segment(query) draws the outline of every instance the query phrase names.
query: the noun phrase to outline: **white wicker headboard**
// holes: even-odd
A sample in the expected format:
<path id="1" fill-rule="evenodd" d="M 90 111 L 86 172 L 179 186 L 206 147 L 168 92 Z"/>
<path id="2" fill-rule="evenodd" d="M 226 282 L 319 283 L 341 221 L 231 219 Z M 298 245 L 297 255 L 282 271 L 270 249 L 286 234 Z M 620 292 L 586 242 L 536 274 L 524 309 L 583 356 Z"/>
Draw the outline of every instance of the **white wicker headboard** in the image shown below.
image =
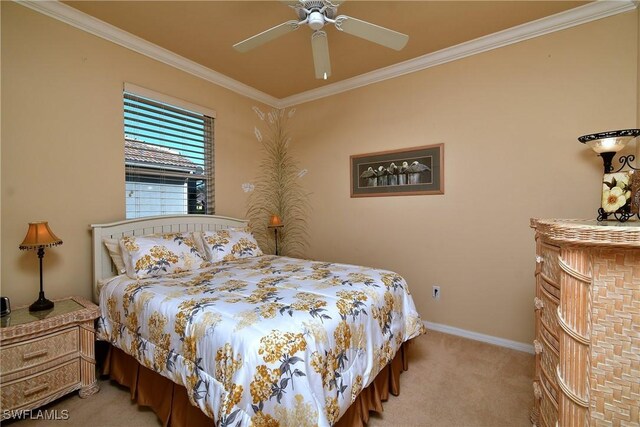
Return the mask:
<path id="1" fill-rule="evenodd" d="M 91 226 L 93 236 L 92 240 L 93 256 L 93 301 L 98 302 L 97 284 L 98 280 L 112 277 L 118 274 L 114 267 L 106 247 L 103 243 L 103 238 L 113 238 L 118 239 L 124 236 L 139 236 L 153 234 L 176 232 L 217 230 L 232 227 L 241 227 L 248 224 L 248 220 L 237 219 L 228 217 L 209 215 L 176 215 L 172 216 L 156 216 L 126 220 L 105 224 L 92 224 Z"/>

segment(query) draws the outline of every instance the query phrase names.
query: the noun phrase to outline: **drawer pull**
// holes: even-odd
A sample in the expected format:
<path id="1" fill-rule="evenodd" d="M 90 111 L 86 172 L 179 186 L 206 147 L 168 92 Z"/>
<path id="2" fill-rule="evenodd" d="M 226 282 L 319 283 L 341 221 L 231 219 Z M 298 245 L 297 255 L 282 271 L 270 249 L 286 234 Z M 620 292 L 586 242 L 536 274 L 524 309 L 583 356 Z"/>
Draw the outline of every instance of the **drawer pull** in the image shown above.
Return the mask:
<path id="1" fill-rule="evenodd" d="M 543 263 L 544 259 L 540 256 L 536 256 L 536 263 L 539 264 Z"/>
<path id="2" fill-rule="evenodd" d="M 43 383 L 43 384 L 37 386 L 31 389 L 27 390 L 24 391 L 24 397 L 27 397 L 45 390 L 49 388 L 48 384 L 47 383 Z"/>
<path id="3" fill-rule="evenodd" d="M 534 395 L 536 399 L 541 399 L 542 397 L 542 391 L 541 391 L 539 383 L 536 381 L 534 381 L 533 384 Z"/>
<path id="4" fill-rule="evenodd" d="M 24 353 L 22 358 L 25 361 L 43 356 L 45 356 L 48 352 L 48 350 L 44 349 L 40 350 L 28 353 Z"/>
<path id="5" fill-rule="evenodd" d="M 534 305 L 536 310 L 539 310 L 543 308 L 544 307 L 544 303 L 543 300 L 537 297 L 535 297 L 534 300 Z"/>
<path id="6" fill-rule="evenodd" d="M 537 340 L 534 340 L 533 345 L 534 343 L 534 350 L 536 354 L 538 354 L 542 353 L 543 349 L 543 347 L 541 343 Z"/>

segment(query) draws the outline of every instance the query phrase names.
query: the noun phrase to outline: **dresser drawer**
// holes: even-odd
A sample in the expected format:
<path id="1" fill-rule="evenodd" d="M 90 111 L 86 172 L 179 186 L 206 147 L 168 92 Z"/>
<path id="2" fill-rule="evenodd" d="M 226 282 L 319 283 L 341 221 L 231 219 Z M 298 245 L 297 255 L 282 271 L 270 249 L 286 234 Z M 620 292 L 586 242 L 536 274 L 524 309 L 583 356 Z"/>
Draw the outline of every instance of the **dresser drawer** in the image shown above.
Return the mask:
<path id="1" fill-rule="evenodd" d="M 557 339 L 559 331 L 559 326 L 557 318 L 557 309 L 560 302 L 550 295 L 543 289 L 540 293 L 540 298 L 542 302 L 541 315 L 541 320 L 543 324 L 552 335 Z"/>
<path id="2" fill-rule="evenodd" d="M 560 251 L 558 247 L 542 243 L 540 246 L 539 258 L 541 263 L 540 272 L 543 278 L 550 284 L 559 289 L 560 285 L 560 268 L 558 258 Z"/>
<path id="3" fill-rule="evenodd" d="M 558 408 L 553 399 L 550 395 L 548 390 L 545 387 L 543 382 L 542 389 L 542 395 L 540 401 L 540 418 L 542 426 L 549 427 L 556 427 L 558 419 Z"/>
<path id="4" fill-rule="evenodd" d="M 542 277 L 540 280 L 540 287 L 548 294 L 552 296 L 559 301 L 560 297 L 560 289 L 556 287 L 556 285 L 549 282 L 544 278 Z"/>
<path id="5" fill-rule="evenodd" d="M 23 407 L 59 394 L 61 395 L 67 392 L 74 387 L 80 387 L 80 362 L 78 358 L 67 363 L 57 367 L 20 380 L 13 381 L 2 385 L 0 406 L 5 410 L 17 409 Z"/>
<path id="6" fill-rule="evenodd" d="M 18 370 L 22 370 L 41 365 L 45 363 L 79 351 L 79 343 L 78 328 L 75 327 L 52 334 L 1 348 L 0 371 L 0 375 L 5 376 Z"/>
<path id="7" fill-rule="evenodd" d="M 552 347 L 559 353 L 559 342 L 555 335 L 546 328 L 543 323 L 540 329 L 540 335 L 546 342 L 548 344 Z"/>
<path id="8" fill-rule="evenodd" d="M 556 377 L 556 371 L 559 361 L 559 354 L 543 339 L 541 340 L 542 344 L 542 351 L 540 357 L 541 377 L 540 379 L 549 394 L 554 400 L 554 402 L 558 403 L 558 387 Z"/>

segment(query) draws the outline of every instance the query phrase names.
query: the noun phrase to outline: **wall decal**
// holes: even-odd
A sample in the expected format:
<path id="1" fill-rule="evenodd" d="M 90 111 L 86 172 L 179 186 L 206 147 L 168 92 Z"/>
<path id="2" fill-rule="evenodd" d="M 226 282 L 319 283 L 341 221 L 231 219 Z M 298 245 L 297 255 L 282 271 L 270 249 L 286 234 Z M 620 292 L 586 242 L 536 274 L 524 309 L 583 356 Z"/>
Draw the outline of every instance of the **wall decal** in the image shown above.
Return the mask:
<path id="1" fill-rule="evenodd" d="M 270 218 L 275 215 L 281 218 L 283 225 L 279 232 L 279 254 L 294 257 L 303 257 L 308 244 L 307 220 L 309 212 L 309 193 L 303 188 L 301 179 L 308 173 L 308 169 L 301 169 L 289 150 L 291 139 L 288 129 L 288 120 L 293 117 L 295 110 L 272 110 L 266 114 L 256 107 L 252 107 L 258 117 L 265 125 L 266 129 L 260 130 L 257 126 L 254 130 L 256 138 L 262 145 L 263 157 L 260 162 L 258 175 L 253 182 L 253 189 L 249 193 L 247 217 L 250 221 L 253 233 L 261 248 L 266 253 L 275 253 L 275 242 L 273 233 L 268 228 Z"/>

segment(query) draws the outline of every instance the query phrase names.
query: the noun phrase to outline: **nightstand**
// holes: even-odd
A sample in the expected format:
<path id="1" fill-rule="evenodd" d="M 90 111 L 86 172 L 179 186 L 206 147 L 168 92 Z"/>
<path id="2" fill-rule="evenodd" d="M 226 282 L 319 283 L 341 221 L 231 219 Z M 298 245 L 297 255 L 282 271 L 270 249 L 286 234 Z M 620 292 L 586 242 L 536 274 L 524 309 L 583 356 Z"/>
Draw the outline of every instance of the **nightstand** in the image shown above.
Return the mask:
<path id="1" fill-rule="evenodd" d="M 0 318 L 0 386 L 2 419 L 7 418 L 10 410 L 31 410 L 78 389 L 80 397 L 85 398 L 99 391 L 96 378 L 95 365 L 95 341 L 94 320 L 100 315 L 98 306 L 80 297 L 72 297 L 56 301 L 53 309 L 37 312 L 29 312 L 27 307 L 14 309 L 10 315 Z"/>

